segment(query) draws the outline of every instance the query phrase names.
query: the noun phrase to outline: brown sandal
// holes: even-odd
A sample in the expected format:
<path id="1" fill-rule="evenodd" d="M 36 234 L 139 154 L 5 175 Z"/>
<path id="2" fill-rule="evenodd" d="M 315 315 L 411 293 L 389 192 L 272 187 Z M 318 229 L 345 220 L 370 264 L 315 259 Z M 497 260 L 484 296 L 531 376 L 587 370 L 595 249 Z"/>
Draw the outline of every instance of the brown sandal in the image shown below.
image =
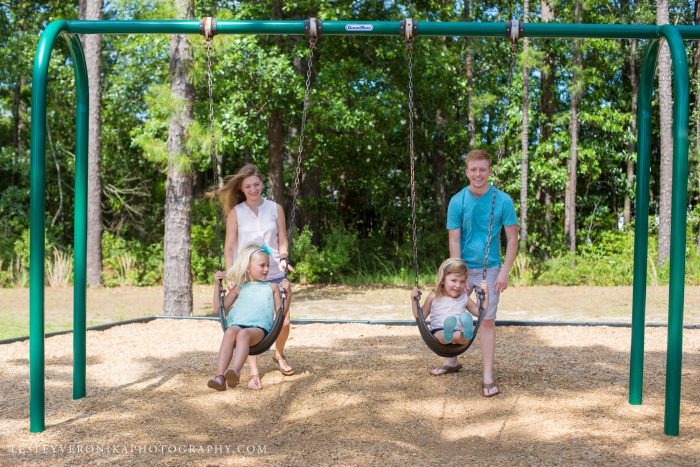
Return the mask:
<path id="1" fill-rule="evenodd" d="M 294 368 L 289 365 L 289 363 L 286 358 L 285 354 L 281 354 L 279 358 L 275 355 L 272 356 L 274 362 L 278 364 L 279 368 L 279 371 L 285 376 L 290 376 L 294 374 L 295 372 Z M 288 370 L 283 370 L 279 363 L 280 360 L 285 360 L 290 367 L 290 369 Z"/>
<path id="2" fill-rule="evenodd" d="M 454 373 L 459 371 L 462 367 L 462 364 L 458 364 L 454 366 L 446 365 L 441 365 L 440 367 L 433 369 L 436 370 L 443 370 L 443 372 L 438 374 L 432 373 L 432 369 L 431 371 L 431 375 L 436 376 L 442 376 L 450 373 Z"/>
<path id="3" fill-rule="evenodd" d="M 209 379 L 207 386 L 218 391 L 225 391 L 226 389 L 226 381 L 224 375 L 218 375 L 213 378 Z"/>
<path id="4" fill-rule="evenodd" d="M 224 377 L 229 388 L 234 388 L 238 385 L 240 378 L 239 374 L 234 369 L 228 368 L 224 374 Z"/>
<path id="5" fill-rule="evenodd" d="M 500 394 L 500 390 L 498 389 L 496 381 L 495 380 L 491 383 L 482 383 L 482 396 L 487 398 L 496 396 L 496 395 Z M 496 388 L 496 392 L 490 394 L 490 390 Z M 487 394 L 484 393 L 484 391 L 487 391 Z"/>

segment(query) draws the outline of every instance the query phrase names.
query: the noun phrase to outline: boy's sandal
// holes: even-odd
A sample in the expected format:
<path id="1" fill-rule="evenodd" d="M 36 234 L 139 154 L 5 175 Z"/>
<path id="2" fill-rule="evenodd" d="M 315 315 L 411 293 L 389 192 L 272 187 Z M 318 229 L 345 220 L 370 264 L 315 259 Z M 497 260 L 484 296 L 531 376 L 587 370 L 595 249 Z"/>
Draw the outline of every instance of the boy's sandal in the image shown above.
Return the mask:
<path id="1" fill-rule="evenodd" d="M 491 383 L 482 383 L 482 396 L 485 397 L 492 397 L 497 395 L 500 394 L 500 390 L 498 389 L 496 381 L 495 380 Z M 495 388 L 497 392 L 491 393 L 490 391 Z"/>
<path id="2" fill-rule="evenodd" d="M 238 385 L 240 378 L 239 374 L 234 369 L 228 368 L 224 374 L 224 375 L 226 382 L 230 388 L 234 388 Z"/>
<path id="3" fill-rule="evenodd" d="M 213 378 L 209 379 L 207 386 L 218 391 L 225 391 L 226 389 L 226 381 L 224 375 L 218 375 Z"/>
<path id="4" fill-rule="evenodd" d="M 278 364 L 279 368 L 279 371 L 285 376 L 290 376 L 294 374 L 295 372 L 294 368 L 289 365 L 289 363 L 286 358 L 285 354 L 281 354 L 279 358 L 278 358 L 275 353 L 272 358 L 274 362 Z M 281 367 L 280 362 L 280 360 L 284 360 L 290 368 L 289 370 L 285 370 Z"/>
<path id="5" fill-rule="evenodd" d="M 445 375 L 451 373 L 455 373 L 459 371 L 462 367 L 462 364 L 458 364 L 453 366 L 447 365 L 443 365 L 435 369 L 438 370 L 443 370 L 443 372 L 439 373 L 436 374 L 431 372 L 432 376 L 440 376 Z"/>

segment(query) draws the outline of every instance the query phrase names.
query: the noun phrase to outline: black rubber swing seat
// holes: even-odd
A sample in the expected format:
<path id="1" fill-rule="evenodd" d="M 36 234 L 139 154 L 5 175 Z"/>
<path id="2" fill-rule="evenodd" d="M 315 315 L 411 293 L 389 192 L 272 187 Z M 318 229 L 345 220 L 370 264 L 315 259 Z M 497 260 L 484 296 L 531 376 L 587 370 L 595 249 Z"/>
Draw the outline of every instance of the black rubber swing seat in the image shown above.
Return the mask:
<path id="1" fill-rule="evenodd" d="M 430 330 L 424 316 L 418 299 L 415 299 L 417 310 L 416 322 L 422 338 L 426 345 L 436 354 L 442 357 L 449 358 L 458 356 L 467 351 L 474 341 L 478 332 L 483 314 L 483 308 L 480 304 L 479 310 L 479 314 L 472 339 L 466 344 L 444 344 L 439 341 Z"/>
<path id="2" fill-rule="evenodd" d="M 283 326 L 286 315 L 284 311 L 285 299 L 286 301 L 285 294 L 281 294 L 280 305 L 278 309 L 270 332 L 260 341 L 256 344 L 250 347 L 249 354 L 255 356 L 263 353 L 270 349 L 270 348 L 277 339 Z M 223 297 L 220 297 L 219 304 L 219 316 L 220 322 L 223 332 L 226 332 L 228 327 L 226 323 L 226 314 L 223 301 Z"/>

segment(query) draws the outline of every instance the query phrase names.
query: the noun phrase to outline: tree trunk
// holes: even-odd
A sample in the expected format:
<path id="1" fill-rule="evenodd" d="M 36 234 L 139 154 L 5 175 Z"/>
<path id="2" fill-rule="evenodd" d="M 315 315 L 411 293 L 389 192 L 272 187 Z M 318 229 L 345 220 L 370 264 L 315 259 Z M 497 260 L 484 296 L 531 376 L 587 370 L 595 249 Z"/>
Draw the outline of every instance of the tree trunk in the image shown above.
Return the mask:
<path id="1" fill-rule="evenodd" d="M 630 42 L 629 63 L 629 75 L 632 89 L 631 108 L 632 117 L 630 120 L 630 132 L 634 139 L 629 142 L 628 151 L 630 154 L 635 154 L 635 144 L 637 128 L 638 86 L 638 79 L 636 71 L 636 60 L 637 40 L 633 38 Z M 628 189 L 625 194 L 624 203 L 624 208 L 623 217 L 625 225 L 629 224 L 631 219 L 632 201 L 629 195 L 629 187 L 632 187 L 634 182 L 635 168 L 634 158 L 630 157 L 626 163 L 627 179 L 627 185 Z M 642 213 L 642 215 L 648 215 L 648 213 Z"/>
<path id="2" fill-rule="evenodd" d="M 657 265 L 662 265 L 668 260 L 670 252 L 671 206 L 672 180 L 672 160 L 673 156 L 672 139 L 672 95 L 670 51 L 666 41 L 662 41 L 658 62 L 658 75 L 659 93 L 661 149 L 659 195 L 659 224 Z M 657 0 L 657 10 L 656 14 L 657 24 L 669 24 L 668 0 Z"/>
<path id="3" fill-rule="evenodd" d="M 695 123 L 695 155 L 697 162 L 696 170 L 698 171 L 698 197 L 695 204 L 700 205 L 700 44 L 698 41 L 694 41 L 695 53 L 694 74 L 696 79 L 695 88 Z M 694 12 L 694 23 L 696 26 L 700 25 L 700 0 L 696 0 Z M 700 249 L 700 225 L 698 228 L 698 233 L 696 241 L 698 249 Z"/>
<path id="4" fill-rule="evenodd" d="M 22 106 L 21 94 L 22 90 L 22 78 L 20 77 L 15 84 L 13 92 L 13 104 L 12 108 L 13 126 L 13 144 L 18 158 L 24 150 L 23 143 L 21 135 L 23 127 L 21 114 Z"/>
<path id="5" fill-rule="evenodd" d="M 445 133 L 447 129 L 448 120 L 446 115 L 438 108 L 435 115 L 436 129 L 435 150 L 433 154 L 433 164 L 434 172 L 436 202 L 438 209 L 434 210 L 435 214 L 435 221 L 436 225 L 444 224 L 446 209 L 447 211 L 447 196 L 445 178 L 445 171 L 444 167 L 445 163 Z"/>
<path id="6" fill-rule="evenodd" d="M 475 128 L 476 128 L 472 102 L 473 102 L 473 78 L 472 65 L 471 42 L 469 37 L 465 37 L 465 45 L 466 49 L 465 58 L 465 73 L 467 81 L 466 97 L 467 113 L 467 126 L 469 142 L 469 148 L 473 148 L 475 144 Z M 470 0 L 465 0 L 463 14 L 464 20 L 467 22 L 471 21 L 470 16 Z"/>
<path id="7" fill-rule="evenodd" d="M 187 316 L 192 314 L 191 236 L 192 176 L 185 161 L 189 158 L 186 147 L 186 139 L 187 131 L 193 120 L 194 87 L 192 81 L 193 51 L 188 35 L 170 35 L 170 86 L 172 99 L 181 104 L 176 106 L 171 116 L 168 131 L 168 147 L 169 157 L 166 187 L 164 256 L 164 315 Z M 177 19 L 193 19 L 193 0 L 176 0 Z"/>
<path id="8" fill-rule="evenodd" d="M 523 50 L 522 55 L 523 59 L 522 74 L 523 88 L 522 109 L 523 115 L 521 129 L 521 176 L 520 199 L 520 251 L 526 251 L 527 241 L 527 220 L 528 198 L 528 167 L 529 161 L 528 157 L 529 143 L 529 80 L 528 57 L 529 40 L 526 36 L 523 40 Z M 527 22 L 529 14 L 529 0 L 524 0 L 523 7 L 523 21 Z"/>
<path id="9" fill-rule="evenodd" d="M 87 282 L 89 287 L 98 287 L 102 285 L 101 275 L 102 271 L 102 250 L 101 246 L 102 224 L 100 167 L 101 161 L 101 35 L 89 34 L 82 37 L 87 68 L 89 92 L 89 142 L 88 146 L 87 241 Z M 80 18 L 88 20 L 98 20 L 102 18 L 103 0 L 80 0 Z"/>
<path id="10" fill-rule="evenodd" d="M 582 83 L 580 82 L 582 69 L 583 65 L 582 60 L 581 43 L 580 39 L 574 39 L 573 62 L 572 84 L 571 97 L 571 112 L 569 130 L 571 143 L 569 157 L 567 165 L 568 173 L 568 180 L 566 188 L 565 203 L 565 215 L 564 232 L 569 244 L 569 250 L 576 253 L 576 206 L 577 184 L 577 149 L 579 128 L 578 113 L 578 106 L 581 96 Z M 580 23 L 581 19 L 581 9 L 580 0 L 575 0 L 574 19 L 575 23 Z"/>
<path id="11" fill-rule="evenodd" d="M 279 205 L 284 206 L 284 178 L 283 174 L 284 148 L 284 128 L 283 123 L 282 110 L 278 108 L 273 108 L 268 117 L 268 147 L 269 151 L 268 166 L 268 174 L 269 194 Z M 271 18 L 274 20 L 283 20 L 283 0 L 274 0 L 271 5 Z M 282 52 L 285 48 L 285 43 L 282 36 L 275 36 L 274 41 L 277 48 Z"/>
<path id="12" fill-rule="evenodd" d="M 321 239 L 321 212 L 318 201 L 320 197 L 320 189 L 321 171 L 317 164 L 305 171 L 300 182 L 300 193 L 304 200 L 308 201 L 305 205 L 303 210 L 297 205 L 296 228 L 296 234 L 300 233 L 300 226 L 308 226 L 312 233 L 312 243 L 319 246 Z M 346 198 L 345 193 L 342 197 Z"/>
<path id="13" fill-rule="evenodd" d="M 270 114 L 268 120 L 269 168 L 268 177 L 269 193 L 272 199 L 281 206 L 284 206 L 284 183 L 283 170 L 284 148 L 284 132 L 282 116 L 282 112 L 278 109 L 274 109 Z"/>
<path id="14" fill-rule="evenodd" d="M 551 49 L 551 44 L 547 43 L 541 81 L 542 82 L 541 99 L 541 110 L 544 115 L 540 125 L 540 138 L 543 143 L 548 141 L 552 133 L 552 122 L 554 115 L 554 81 L 555 59 L 554 54 Z M 543 227 L 545 240 L 547 245 L 551 245 L 551 239 L 552 235 L 551 228 L 553 215 L 552 210 L 552 203 L 551 188 L 546 185 L 542 187 L 545 213 L 545 222 Z M 554 14 L 550 4 L 551 0 L 541 0 L 541 18 L 543 23 L 549 22 L 554 19 Z M 552 154 L 545 154 L 545 158 L 551 158 Z M 548 253 L 545 249 L 545 258 L 548 257 Z"/>

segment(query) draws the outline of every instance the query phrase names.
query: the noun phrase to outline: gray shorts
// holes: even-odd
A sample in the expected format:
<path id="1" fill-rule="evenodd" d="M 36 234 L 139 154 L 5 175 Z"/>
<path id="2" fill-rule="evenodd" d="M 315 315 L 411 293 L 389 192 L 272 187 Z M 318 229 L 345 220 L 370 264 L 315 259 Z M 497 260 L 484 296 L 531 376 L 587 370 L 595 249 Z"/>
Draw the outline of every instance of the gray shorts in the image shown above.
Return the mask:
<path id="1" fill-rule="evenodd" d="M 496 318 L 500 294 L 496 292 L 495 286 L 495 282 L 500 271 L 499 267 L 487 268 L 486 280 L 488 289 L 489 306 L 482 319 L 491 320 L 495 320 Z M 467 291 L 470 295 L 475 287 L 478 288 L 483 278 L 483 268 L 477 269 L 469 269 L 468 274 Z"/>

